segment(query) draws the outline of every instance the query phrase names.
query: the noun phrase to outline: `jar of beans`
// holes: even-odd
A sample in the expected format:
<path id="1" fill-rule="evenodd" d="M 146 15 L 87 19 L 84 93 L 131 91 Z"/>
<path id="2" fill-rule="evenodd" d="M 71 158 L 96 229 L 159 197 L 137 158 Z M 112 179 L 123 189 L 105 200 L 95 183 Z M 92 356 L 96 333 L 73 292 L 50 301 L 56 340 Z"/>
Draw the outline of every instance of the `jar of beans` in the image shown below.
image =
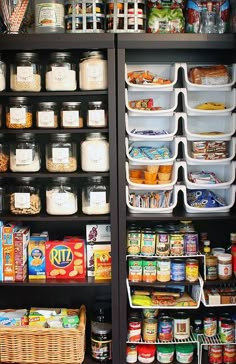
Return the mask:
<path id="1" fill-rule="evenodd" d="M 34 215 L 40 213 L 41 209 L 41 201 L 40 196 L 39 189 L 35 183 L 34 178 L 28 177 L 22 177 L 18 178 L 10 190 L 10 212 L 15 215 Z"/>

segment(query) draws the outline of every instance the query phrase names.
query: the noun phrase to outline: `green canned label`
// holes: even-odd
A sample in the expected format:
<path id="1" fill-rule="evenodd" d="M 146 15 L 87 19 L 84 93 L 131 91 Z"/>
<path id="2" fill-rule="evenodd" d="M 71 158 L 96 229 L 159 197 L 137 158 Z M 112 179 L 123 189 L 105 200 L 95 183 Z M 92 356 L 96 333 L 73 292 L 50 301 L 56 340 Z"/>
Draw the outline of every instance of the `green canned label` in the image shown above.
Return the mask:
<path id="1" fill-rule="evenodd" d="M 129 275 L 128 277 L 129 281 L 134 282 L 140 282 L 142 281 L 143 267 L 143 263 L 141 258 L 139 259 L 129 259 L 128 264 Z"/>

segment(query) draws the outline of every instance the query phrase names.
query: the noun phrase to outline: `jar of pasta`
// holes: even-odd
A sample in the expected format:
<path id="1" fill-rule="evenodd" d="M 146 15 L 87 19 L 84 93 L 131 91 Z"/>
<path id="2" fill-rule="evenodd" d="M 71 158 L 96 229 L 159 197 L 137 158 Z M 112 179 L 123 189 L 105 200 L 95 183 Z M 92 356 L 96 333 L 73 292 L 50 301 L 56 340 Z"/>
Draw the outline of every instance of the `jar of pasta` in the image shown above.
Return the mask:
<path id="1" fill-rule="evenodd" d="M 40 196 L 39 189 L 35 183 L 33 178 L 29 177 L 22 177 L 17 179 L 16 183 L 9 189 L 11 190 L 10 195 L 10 212 L 15 215 L 34 215 L 40 213 L 41 209 L 41 200 Z"/>
<path id="2" fill-rule="evenodd" d="M 71 134 L 53 134 L 51 137 L 51 141 L 46 146 L 46 169 L 50 172 L 72 172 L 76 171 L 77 167 L 77 156 L 76 145 L 71 139 Z"/>
<path id="3" fill-rule="evenodd" d="M 21 53 L 17 53 L 15 58 L 15 62 L 11 64 L 10 81 L 10 87 L 12 91 L 22 91 L 39 92 L 41 89 L 41 69 L 37 53 L 25 52 Z"/>
<path id="4" fill-rule="evenodd" d="M 38 145 L 35 140 L 35 136 L 31 133 L 23 133 L 16 136 L 16 140 L 14 144 L 13 142 L 10 147 L 10 170 L 13 172 L 36 172 L 40 170 L 41 161 L 40 156 L 40 150 Z"/>
<path id="5" fill-rule="evenodd" d="M 83 117 L 81 111 L 81 102 L 64 102 L 62 103 L 61 112 L 61 127 L 64 128 L 82 128 L 83 126 Z"/>
<path id="6" fill-rule="evenodd" d="M 4 138 L 4 135 L 2 134 L 0 134 L 0 172 L 7 172 L 9 168 L 9 147 Z"/>
<path id="7" fill-rule="evenodd" d="M 58 126 L 58 115 L 57 104 L 54 102 L 42 102 L 38 104 L 36 114 L 36 126 L 39 128 L 57 128 Z"/>
<path id="8" fill-rule="evenodd" d="M 29 106 L 28 99 L 25 97 L 11 97 L 9 101 L 9 103 L 6 107 L 6 127 L 9 128 L 17 129 L 24 128 L 31 128 L 32 126 L 32 108 L 30 104 Z"/>
<path id="9" fill-rule="evenodd" d="M 50 61 L 46 69 L 46 91 L 72 91 L 76 90 L 77 86 L 75 64 L 73 64 L 71 58 L 71 54 L 67 52 L 53 52 L 50 57 Z"/>

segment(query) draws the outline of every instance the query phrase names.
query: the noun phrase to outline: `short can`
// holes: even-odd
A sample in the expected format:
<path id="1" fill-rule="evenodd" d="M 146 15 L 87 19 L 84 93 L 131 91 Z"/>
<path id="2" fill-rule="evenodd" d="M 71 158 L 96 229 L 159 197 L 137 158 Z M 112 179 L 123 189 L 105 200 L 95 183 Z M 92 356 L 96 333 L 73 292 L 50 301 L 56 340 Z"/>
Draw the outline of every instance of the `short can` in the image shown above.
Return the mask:
<path id="1" fill-rule="evenodd" d="M 156 253 L 155 252 L 156 234 L 155 233 L 152 229 L 146 228 L 141 231 L 141 255 L 146 256 L 152 256 Z"/>
<path id="2" fill-rule="evenodd" d="M 157 277 L 157 264 L 156 260 L 149 258 L 144 258 L 143 261 L 143 282 L 149 282 L 147 283 L 155 282 Z"/>
<path id="3" fill-rule="evenodd" d="M 126 362 L 132 364 L 137 362 L 137 345 L 133 344 L 127 344 L 126 351 Z"/>
<path id="4" fill-rule="evenodd" d="M 190 282 L 196 282 L 198 279 L 199 268 L 199 264 L 197 259 L 187 259 L 186 262 L 186 280 Z"/>
<path id="5" fill-rule="evenodd" d="M 129 281 L 134 282 L 140 282 L 142 281 L 143 267 L 142 269 L 143 265 L 142 258 L 134 257 L 136 258 L 130 258 L 128 261 L 128 277 Z"/>
<path id="6" fill-rule="evenodd" d="M 187 255 L 196 255 L 198 252 L 198 234 L 196 233 L 185 233 L 184 236 L 184 254 Z"/>
<path id="7" fill-rule="evenodd" d="M 176 233 L 172 233 L 169 238 L 170 240 L 170 255 L 175 256 L 180 256 L 184 255 L 184 235 L 182 234 Z"/>
<path id="8" fill-rule="evenodd" d="M 235 364 L 236 360 L 236 345 L 232 344 L 230 346 L 230 344 L 228 345 L 224 345 L 223 350 L 223 360 L 224 364 Z"/>
<path id="9" fill-rule="evenodd" d="M 167 233 L 157 233 L 156 238 L 156 255 L 163 256 L 168 256 L 170 252 L 169 234 Z"/>
<path id="10" fill-rule="evenodd" d="M 176 281 L 184 281 L 186 277 L 186 264 L 184 260 L 182 259 L 173 259 L 171 262 L 171 280 Z"/>
<path id="11" fill-rule="evenodd" d="M 142 321 L 140 317 L 130 315 L 128 319 L 128 341 L 133 342 L 139 342 L 141 341 L 141 337 Z"/>
<path id="12" fill-rule="evenodd" d="M 223 360 L 223 356 L 222 345 L 210 345 L 208 350 L 208 354 L 209 362 L 211 364 L 222 364 Z"/>

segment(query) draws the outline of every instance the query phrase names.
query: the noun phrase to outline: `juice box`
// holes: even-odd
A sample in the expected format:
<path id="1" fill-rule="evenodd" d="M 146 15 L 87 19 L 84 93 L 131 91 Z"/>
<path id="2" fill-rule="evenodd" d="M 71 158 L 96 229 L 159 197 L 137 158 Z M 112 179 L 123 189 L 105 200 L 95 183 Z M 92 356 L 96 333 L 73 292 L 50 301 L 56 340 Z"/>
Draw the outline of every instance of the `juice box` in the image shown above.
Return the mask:
<path id="1" fill-rule="evenodd" d="M 47 278 L 54 279 L 80 279 L 85 277 L 85 264 L 84 243 L 84 239 L 80 239 L 76 240 L 65 241 L 67 240 L 59 241 L 50 241 L 46 242 L 46 274 Z"/>
<path id="2" fill-rule="evenodd" d="M 30 229 L 27 227 L 23 227 L 18 230 L 18 231 L 14 232 L 14 256 L 15 268 L 14 266 L 15 272 L 15 281 L 23 281 L 26 279 L 27 275 L 27 250 L 30 237 Z"/>

